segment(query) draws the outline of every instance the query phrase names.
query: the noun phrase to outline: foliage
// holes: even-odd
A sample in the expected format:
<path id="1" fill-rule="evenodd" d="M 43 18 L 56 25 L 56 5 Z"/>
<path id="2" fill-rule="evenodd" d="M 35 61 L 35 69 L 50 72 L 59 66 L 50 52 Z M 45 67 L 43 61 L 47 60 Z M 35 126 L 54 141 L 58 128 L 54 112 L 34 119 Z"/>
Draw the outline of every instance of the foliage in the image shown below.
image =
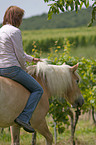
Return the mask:
<path id="1" fill-rule="evenodd" d="M 69 12 L 71 11 L 66 11 L 63 13 L 58 14 L 60 15 L 54 14 L 53 13 L 52 19 L 48 20 L 48 14 L 45 14 L 45 13 L 41 15 L 37 16 L 34 16 L 29 18 L 23 19 L 23 22 L 21 26 L 20 27 L 21 30 L 35 30 L 44 29 L 42 30 L 49 29 L 64 28 L 71 28 L 76 27 L 87 26 L 91 18 L 92 7 L 90 7 L 87 9 L 82 8 L 80 11 L 79 9 L 77 15 L 75 11 Z M 94 21 L 93 25 L 96 25 L 96 22 Z M 31 33 L 34 34 L 34 33 L 35 32 Z"/>
<path id="2" fill-rule="evenodd" d="M 67 10 L 68 11 L 69 10 L 73 11 L 74 9 L 77 13 L 79 8 L 81 9 L 84 4 L 87 9 L 89 6 L 89 0 L 43 0 L 48 3 L 49 2 L 50 2 L 49 6 L 50 6 L 48 14 L 48 18 L 51 19 L 52 17 L 52 15 L 53 13 L 58 14 L 61 12 L 65 12 Z M 93 9 L 92 12 L 92 16 L 90 24 L 91 26 L 93 22 L 93 20 L 95 20 L 96 9 L 96 5 L 95 7 L 96 3 L 95 0 L 93 0 L 94 3 L 92 5 Z"/>
<path id="3" fill-rule="evenodd" d="M 63 133 L 65 131 L 65 127 L 66 125 L 69 126 L 70 125 L 70 121 L 68 117 L 68 112 L 69 106 L 67 101 L 66 103 L 66 100 L 62 98 L 62 99 L 59 100 L 53 97 L 54 98 L 50 98 L 50 105 L 49 114 L 51 114 L 54 121 L 55 123 L 56 121 L 56 128 L 58 128 L 58 132 L 61 133 Z"/>
<path id="4" fill-rule="evenodd" d="M 93 6 L 91 7 L 93 7 L 91 20 L 88 26 L 90 26 L 88 27 L 92 26 L 94 20 L 96 20 L 95 16 L 96 18 L 96 2 L 94 2 Z"/>

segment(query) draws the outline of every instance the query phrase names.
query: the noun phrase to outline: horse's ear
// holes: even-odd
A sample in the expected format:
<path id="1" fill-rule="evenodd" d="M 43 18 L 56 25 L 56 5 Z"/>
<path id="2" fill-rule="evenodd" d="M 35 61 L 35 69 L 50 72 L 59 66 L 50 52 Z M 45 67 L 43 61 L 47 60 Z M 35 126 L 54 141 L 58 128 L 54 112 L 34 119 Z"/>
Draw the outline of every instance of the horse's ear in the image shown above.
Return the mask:
<path id="1" fill-rule="evenodd" d="M 77 70 L 79 63 L 77 63 L 77 64 L 73 66 L 70 68 L 72 72 L 75 72 Z"/>

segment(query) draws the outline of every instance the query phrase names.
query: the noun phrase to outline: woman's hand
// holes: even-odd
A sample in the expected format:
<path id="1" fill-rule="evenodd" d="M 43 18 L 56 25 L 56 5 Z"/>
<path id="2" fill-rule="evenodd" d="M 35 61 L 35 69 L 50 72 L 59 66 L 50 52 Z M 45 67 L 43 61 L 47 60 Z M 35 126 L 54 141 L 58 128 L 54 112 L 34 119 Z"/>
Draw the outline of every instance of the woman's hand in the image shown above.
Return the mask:
<path id="1" fill-rule="evenodd" d="M 33 58 L 33 62 L 36 63 L 39 61 L 41 61 L 40 58 Z"/>

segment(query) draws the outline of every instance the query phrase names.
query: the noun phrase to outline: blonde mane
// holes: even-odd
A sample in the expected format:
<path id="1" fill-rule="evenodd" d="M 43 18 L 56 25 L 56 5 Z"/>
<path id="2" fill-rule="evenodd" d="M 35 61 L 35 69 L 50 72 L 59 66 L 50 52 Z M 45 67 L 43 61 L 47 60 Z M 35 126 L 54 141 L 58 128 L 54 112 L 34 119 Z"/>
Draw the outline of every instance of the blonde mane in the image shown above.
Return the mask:
<path id="1" fill-rule="evenodd" d="M 32 75 L 34 75 L 35 72 L 36 76 L 41 78 L 44 84 L 45 82 L 50 91 L 51 95 L 52 96 L 56 96 L 61 97 L 66 95 L 67 91 L 67 90 L 69 87 L 72 88 L 72 77 L 70 73 L 70 66 L 68 65 L 51 65 L 45 62 L 38 62 L 36 66 L 35 67 L 33 66 L 29 66 L 28 69 L 28 73 Z M 76 76 L 79 77 L 79 76 L 75 71 Z"/>

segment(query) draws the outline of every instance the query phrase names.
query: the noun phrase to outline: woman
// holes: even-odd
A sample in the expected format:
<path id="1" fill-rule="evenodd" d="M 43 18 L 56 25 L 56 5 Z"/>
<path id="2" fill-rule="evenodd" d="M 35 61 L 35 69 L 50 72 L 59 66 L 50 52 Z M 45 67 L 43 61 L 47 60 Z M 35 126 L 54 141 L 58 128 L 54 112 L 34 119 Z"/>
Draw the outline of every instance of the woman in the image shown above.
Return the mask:
<path id="1" fill-rule="evenodd" d="M 36 107 L 43 93 L 43 89 L 42 88 L 36 80 L 26 72 L 26 61 L 30 62 L 34 61 L 37 62 L 41 60 L 37 58 L 34 58 L 28 55 L 23 51 L 22 42 L 21 32 L 19 29 L 20 24 L 21 26 L 23 16 L 24 14 L 24 10 L 16 6 L 10 6 L 6 11 L 3 20 L 3 25 L 0 30 L 0 76 L 8 77 L 9 78 L 19 83 L 29 90 L 30 91 L 30 95 L 26 105 L 22 113 L 15 119 L 15 123 L 16 123 L 21 126 L 27 131 L 30 132 L 34 132 L 34 130 L 31 126 L 30 124 L 30 120 L 32 116 L 32 114 Z"/>

